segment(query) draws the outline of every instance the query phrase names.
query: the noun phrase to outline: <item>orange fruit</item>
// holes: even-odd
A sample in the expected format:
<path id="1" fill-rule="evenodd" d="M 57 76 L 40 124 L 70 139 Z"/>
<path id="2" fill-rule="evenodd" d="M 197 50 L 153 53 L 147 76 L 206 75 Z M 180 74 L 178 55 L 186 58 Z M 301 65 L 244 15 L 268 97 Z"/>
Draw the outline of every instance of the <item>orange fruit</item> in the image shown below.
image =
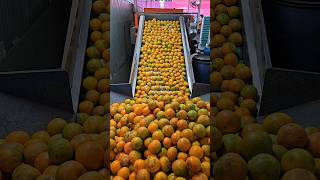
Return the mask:
<path id="1" fill-rule="evenodd" d="M 13 171 L 12 176 L 12 180 L 29 179 L 34 179 L 41 175 L 41 173 L 36 169 L 29 165 L 25 164 L 21 163 L 23 164 L 21 164 Z"/>
<path id="2" fill-rule="evenodd" d="M 15 168 L 20 165 L 23 161 L 23 146 L 17 143 L 2 143 L 4 144 L 0 144 L 0 167 L 2 172 L 7 173 L 12 173 Z"/>
<path id="3" fill-rule="evenodd" d="M 225 55 L 224 58 L 224 64 L 227 65 L 231 65 L 235 67 L 237 66 L 238 62 L 238 58 L 236 54 L 233 53 L 229 53 Z"/>
<path id="4" fill-rule="evenodd" d="M 145 161 L 144 167 L 151 173 L 155 173 L 159 171 L 161 167 L 160 163 L 158 159 L 155 155 L 152 155 L 148 157 L 147 158 Z M 139 171 L 138 172 L 139 174 Z"/>
<path id="5" fill-rule="evenodd" d="M 34 164 L 34 162 L 36 158 L 40 153 L 45 152 L 48 150 L 48 146 L 43 142 L 38 142 L 40 143 L 34 143 L 27 146 L 25 148 L 23 152 L 24 156 L 24 161 L 29 164 L 33 166 Z"/>
<path id="6" fill-rule="evenodd" d="M 178 155 L 177 159 L 180 159 L 186 161 L 189 156 L 187 156 L 189 155 L 183 152 L 179 152 Z"/>
<path id="7" fill-rule="evenodd" d="M 121 165 L 119 160 L 117 160 L 113 161 L 110 165 L 110 169 L 113 174 L 117 174 L 117 172 L 121 169 Z"/>
<path id="8" fill-rule="evenodd" d="M 57 170 L 56 173 L 55 179 L 58 180 L 62 180 L 66 179 L 73 180 L 77 180 L 80 176 L 86 172 L 86 170 L 81 163 L 78 162 L 73 160 L 69 160 L 71 161 L 67 161 L 60 165 Z"/>
<path id="9" fill-rule="evenodd" d="M 90 101 L 87 100 L 83 101 L 79 104 L 79 111 L 80 113 L 84 113 L 91 114 L 94 108 L 94 104 Z"/>
<path id="10" fill-rule="evenodd" d="M 96 171 L 91 171 L 87 172 L 80 176 L 78 180 L 89 180 L 93 179 L 98 180 L 103 180 L 105 179 L 103 175 L 100 173 Z"/>
<path id="11" fill-rule="evenodd" d="M 131 164 L 134 164 L 134 162 L 141 158 L 141 155 L 139 151 L 133 150 L 129 153 L 129 157 L 128 155 L 129 159 L 129 162 L 130 160 Z"/>
<path id="12" fill-rule="evenodd" d="M 130 173 L 130 171 L 128 167 L 122 167 L 117 173 L 117 175 L 123 177 L 125 179 L 127 179 L 129 177 Z"/>
<path id="13" fill-rule="evenodd" d="M 189 155 L 192 156 L 199 157 L 197 158 L 202 159 L 203 155 L 204 157 L 203 149 L 199 146 L 192 146 L 189 151 Z"/>
<path id="14" fill-rule="evenodd" d="M 185 161 L 181 160 L 175 160 L 172 165 L 172 171 L 173 171 L 175 175 L 184 177 L 185 176 L 187 175 L 187 165 Z"/>
<path id="15" fill-rule="evenodd" d="M 158 125 L 156 123 L 152 122 L 148 125 L 148 129 L 150 133 L 152 133 L 156 131 L 157 129 L 158 131 Z"/>
<path id="16" fill-rule="evenodd" d="M 8 142 L 12 142 L 19 143 L 22 145 L 24 145 L 24 143 L 30 139 L 30 136 L 28 135 L 29 134 L 23 131 L 14 131 L 10 133 L 9 133 L 6 138 L 5 140 Z"/>
<path id="17" fill-rule="evenodd" d="M 188 152 L 191 146 L 191 145 L 190 141 L 186 138 L 180 138 L 177 143 L 177 146 L 179 150 L 184 152 Z"/>
<path id="18" fill-rule="evenodd" d="M 132 172 L 129 177 L 129 180 L 135 180 L 136 178 L 136 173 L 134 172 Z"/>
<path id="19" fill-rule="evenodd" d="M 180 119 L 180 120 L 177 121 L 177 127 L 179 130 L 183 130 L 187 128 L 188 128 L 188 122 L 185 120 Z"/>
<path id="20" fill-rule="evenodd" d="M 154 179 L 155 180 L 164 180 L 168 179 L 167 175 L 163 172 L 159 172 L 155 174 Z"/>
<path id="21" fill-rule="evenodd" d="M 171 147 L 172 143 L 171 145 L 171 139 L 167 137 L 165 137 L 162 142 L 163 146 L 166 148 L 167 148 Z"/>
<path id="22" fill-rule="evenodd" d="M 48 152 L 43 152 L 39 154 L 36 158 L 34 162 L 34 167 L 40 171 L 42 173 L 52 164 L 49 158 L 49 156 Z"/>
<path id="23" fill-rule="evenodd" d="M 173 116 L 174 118 L 176 114 L 175 113 L 174 109 L 170 108 L 169 108 L 165 110 L 165 117 L 169 119 L 173 118 Z"/>
<path id="24" fill-rule="evenodd" d="M 103 165 L 104 157 L 104 150 L 102 146 L 96 142 L 93 142 L 89 141 L 81 144 L 76 150 L 75 154 L 75 158 L 78 162 L 82 163 L 87 170 L 95 170 L 99 169 Z"/>
<path id="25" fill-rule="evenodd" d="M 155 154 L 159 152 L 161 148 L 161 144 L 159 140 L 152 140 L 148 146 L 148 150 L 152 153 Z"/>
<path id="26" fill-rule="evenodd" d="M 150 180 L 150 174 L 147 169 L 143 169 L 139 170 L 136 174 L 136 179 L 146 180 Z"/>
<path id="27" fill-rule="evenodd" d="M 181 136 L 187 138 L 191 143 L 194 139 L 194 135 L 192 130 L 188 128 L 186 129 L 185 129 L 181 132 Z"/>
<path id="28" fill-rule="evenodd" d="M 174 128 L 170 125 L 165 125 L 162 129 L 163 134 L 167 137 L 171 137 L 171 136 L 174 132 Z"/>
<path id="29" fill-rule="evenodd" d="M 177 158 L 178 154 L 178 149 L 177 151 L 176 147 L 170 147 L 167 151 L 167 156 L 170 160 L 171 161 L 175 160 Z"/>
<path id="30" fill-rule="evenodd" d="M 220 72 L 217 72 L 215 71 L 211 73 L 210 76 L 210 83 L 212 87 L 216 87 L 220 86 L 221 82 L 222 84 L 223 78 Z"/>
<path id="31" fill-rule="evenodd" d="M 160 130 L 155 131 L 152 135 L 152 137 L 155 141 L 156 140 L 162 141 L 164 139 L 164 135 L 162 131 Z"/>
<path id="32" fill-rule="evenodd" d="M 93 31 L 99 31 L 101 27 L 101 21 L 97 18 L 93 18 L 92 20 L 91 18 L 89 25 L 90 25 L 90 29 Z"/>
<path id="33" fill-rule="evenodd" d="M 201 163 L 200 159 L 194 156 L 191 156 L 187 158 L 186 163 L 186 164 L 189 174 L 197 174 L 200 170 L 201 172 Z"/>
<path id="34" fill-rule="evenodd" d="M 135 161 L 134 163 L 134 167 L 133 168 L 135 173 L 136 171 L 136 174 L 139 170 L 144 169 L 144 167 L 145 161 L 141 159 L 139 159 Z"/>

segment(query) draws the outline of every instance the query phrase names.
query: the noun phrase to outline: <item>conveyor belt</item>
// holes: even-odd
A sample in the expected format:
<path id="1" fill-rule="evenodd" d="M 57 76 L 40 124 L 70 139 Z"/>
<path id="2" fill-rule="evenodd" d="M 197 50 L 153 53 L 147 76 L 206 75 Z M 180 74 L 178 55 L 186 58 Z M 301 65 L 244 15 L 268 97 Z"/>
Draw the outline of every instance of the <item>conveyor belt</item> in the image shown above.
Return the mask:
<path id="1" fill-rule="evenodd" d="M 141 15 L 140 17 L 136 43 L 131 71 L 130 78 L 130 83 L 132 87 L 132 95 L 134 96 L 136 91 L 138 72 L 139 63 L 142 44 L 143 31 L 144 27 L 145 21 L 150 20 L 154 18 L 158 20 L 170 20 L 179 21 L 180 25 L 181 37 L 183 44 L 183 54 L 185 62 L 186 74 L 186 80 L 188 84 L 188 87 L 190 91 L 190 96 L 192 93 L 192 84 L 195 83 L 194 77 L 191 60 L 190 57 L 190 50 L 187 35 L 186 27 L 185 23 L 185 19 L 183 15 L 167 14 L 150 14 L 146 15 Z"/>

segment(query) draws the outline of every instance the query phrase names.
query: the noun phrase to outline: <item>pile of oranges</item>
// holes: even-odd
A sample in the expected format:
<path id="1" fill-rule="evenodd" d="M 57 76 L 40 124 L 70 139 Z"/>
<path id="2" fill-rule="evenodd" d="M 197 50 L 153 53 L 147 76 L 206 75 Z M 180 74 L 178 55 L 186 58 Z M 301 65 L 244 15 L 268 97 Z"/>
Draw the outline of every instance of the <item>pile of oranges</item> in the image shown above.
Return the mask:
<path id="1" fill-rule="evenodd" d="M 84 97 L 83 101 L 79 105 L 79 112 L 88 114 L 93 115 L 103 116 L 108 113 L 109 105 L 109 59 L 109 49 L 110 45 L 109 41 L 110 29 L 109 25 L 110 23 L 110 16 L 108 8 L 107 1 L 99 0 L 93 1 L 92 12 L 92 17 L 90 21 L 90 40 L 86 52 L 86 76 L 83 80 L 82 84 L 83 88 Z"/>
<path id="2" fill-rule="evenodd" d="M 153 19 L 151 20 L 145 21 L 144 26 L 142 44 L 138 73 L 137 83 L 135 97 L 143 98 L 145 97 L 157 99 L 159 95 L 167 95 L 171 97 L 184 97 L 188 98 L 190 95 L 190 91 L 188 88 L 188 84 L 186 80 L 186 70 L 184 61 L 182 40 L 180 30 L 180 25 L 178 21 L 164 21 Z"/>
<path id="3" fill-rule="evenodd" d="M 185 180 L 188 178 L 195 180 L 204 180 L 209 179 L 210 175 L 210 104 L 201 100 L 200 98 L 195 98 L 191 100 L 187 100 L 183 97 L 173 98 L 168 97 L 161 100 L 157 100 L 137 98 L 134 100 L 127 99 L 122 103 L 116 103 L 110 106 L 110 112 L 111 117 L 110 124 L 110 168 L 113 180 L 120 180 L 127 179 L 134 180 L 143 179 L 147 180 L 152 179 L 158 180 L 167 179 L 178 179 Z"/>
<path id="4" fill-rule="evenodd" d="M 242 180 L 267 179 L 274 179 L 289 180 L 302 179 L 315 180 L 320 178 L 320 131 L 318 127 L 304 127 L 298 124 L 296 120 L 287 114 L 280 112 L 275 112 L 264 117 L 261 123 L 256 121 L 258 96 L 257 89 L 249 83 L 252 75 L 249 67 L 241 63 L 241 50 L 243 45 L 244 39 L 241 34 L 242 30 L 240 0 L 213 0 L 211 10 L 213 16 L 211 24 L 212 44 L 213 49 L 211 55 L 213 61 L 212 65 L 211 84 L 215 92 L 221 92 L 218 98 L 217 93 L 212 93 L 211 98 L 211 109 L 213 124 L 212 132 L 213 168 L 213 180 L 233 179 Z"/>

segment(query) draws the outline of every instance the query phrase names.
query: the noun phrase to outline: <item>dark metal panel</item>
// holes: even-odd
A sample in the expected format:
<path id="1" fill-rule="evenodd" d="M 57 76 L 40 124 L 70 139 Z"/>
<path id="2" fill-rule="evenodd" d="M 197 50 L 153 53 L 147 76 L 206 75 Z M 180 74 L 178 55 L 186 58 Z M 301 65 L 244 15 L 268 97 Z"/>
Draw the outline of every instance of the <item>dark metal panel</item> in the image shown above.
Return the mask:
<path id="1" fill-rule="evenodd" d="M 36 102 L 56 107 L 72 112 L 75 110 L 72 103 L 72 98 L 79 95 L 79 88 L 80 88 L 82 68 L 77 69 L 77 74 L 73 71 L 75 67 L 66 68 L 62 64 L 62 60 L 64 52 L 65 39 L 66 39 L 71 6 L 70 4 L 76 0 L 54 0 L 49 7 L 44 9 L 45 10 L 36 20 L 26 32 L 23 37 L 9 52 L 6 58 L 0 62 L 0 83 L 4 85 L 0 87 L 0 91 Z M 74 34 L 75 41 L 74 51 L 79 48 L 77 40 L 79 33 Z M 74 87 L 73 81 L 76 77 L 78 80 L 78 87 Z M 74 61 L 76 57 L 70 57 L 70 61 Z M 87 9 L 90 13 L 91 6 Z M 77 16 L 73 12 L 72 16 Z M 86 23 L 88 24 L 88 19 Z"/>
<path id="2" fill-rule="evenodd" d="M 209 84 L 201 83 L 194 83 L 193 86 L 193 90 L 191 96 L 192 98 L 197 97 L 210 93 L 210 86 Z"/>
<path id="3" fill-rule="evenodd" d="M 6 47 L 9 48 L 13 45 L 14 41 L 23 35 L 36 19 L 47 9 L 50 0 L 1 0 L 0 3 L 0 41 L 5 41 Z"/>
<path id="4" fill-rule="evenodd" d="M 119 93 L 127 96 L 133 98 L 132 89 L 131 84 L 127 83 L 122 83 L 118 84 L 110 84 L 110 89 L 111 91 Z"/>
<path id="5" fill-rule="evenodd" d="M 259 115 L 263 115 L 274 112 L 294 106 L 302 104 L 308 102 L 318 100 L 320 99 L 320 74 L 300 71 L 281 69 L 277 68 L 267 69 L 266 73 L 261 101 L 261 106 Z"/>
<path id="6" fill-rule="evenodd" d="M 0 71 L 9 71 L 28 70 L 51 69 L 60 68 L 61 66 L 68 25 L 70 9 L 71 5 L 71 0 L 55 0 L 46 10 L 36 21 L 30 28 L 16 46 L 9 51 L 7 57 L 1 61 L 0 67 Z"/>
<path id="7" fill-rule="evenodd" d="M 255 1 L 243 0 L 248 6 L 251 14 L 253 30 L 249 35 L 253 36 L 254 48 L 257 58 L 257 69 L 251 69 L 254 71 L 258 71 L 262 78 L 261 79 L 263 90 L 261 96 L 260 110 L 259 115 L 263 115 L 299 105 L 320 99 L 319 90 L 320 92 L 320 73 L 307 72 L 311 66 L 312 58 L 317 57 L 313 55 L 311 59 L 306 57 L 314 53 L 319 45 L 312 45 L 312 43 L 305 43 L 306 37 L 310 36 L 318 27 L 318 23 L 310 24 L 310 21 L 320 20 L 314 16 L 307 18 L 306 14 L 319 14 L 319 11 L 314 11 L 314 7 L 307 7 L 290 6 L 279 8 L 284 4 L 273 4 L 271 9 L 269 3 L 280 2 L 280 1 L 273 1 L 257 0 Z M 318 32 L 313 39 L 320 37 Z M 311 25 L 303 28 L 303 24 L 309 24 Z M 314 69 L 319 68 L 314 64 Z M 308 48 L 311 44 L 312 48 Z M 270 38 L 273 38 L 272 43 Z"/>
<path id="8" fill-rule="evenodd" d="M 59 70 L 52 70 L 50 71 L 35 71 L 16 73 L 10 73 L 8 74 L 0 73 L 0 81 L 2 85 L 0 87 L 0 91 L 19 97 L 27 99 L 47 105 L 60 108 L 70 112 L 73 112 L 71 95 L 67 72 Z"/>
<path id="9" fill-rule="evenodd" d="M 320 72 L 319 50 L 320 48 L 320 33 L 319 35 L 320 27 L 320 15 L 319 6 L 315 6 L 305 7 L 311 2 L 306 2 L 294 0 L 268 1 L 262 1 L 264 19 L 266 27 L 272 64 L 273 67 L 299 70 L 316 72 Z"/>

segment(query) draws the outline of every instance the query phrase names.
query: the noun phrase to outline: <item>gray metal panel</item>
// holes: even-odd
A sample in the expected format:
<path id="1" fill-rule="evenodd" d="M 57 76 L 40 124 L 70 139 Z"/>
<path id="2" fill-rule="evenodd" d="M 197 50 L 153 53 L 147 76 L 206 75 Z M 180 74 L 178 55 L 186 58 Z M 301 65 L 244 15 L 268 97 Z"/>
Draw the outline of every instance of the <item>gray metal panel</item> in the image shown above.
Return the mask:
<path id="1" fill-rule="evenodd" d="M 258 59 L 261 61 L 259 65 L 264 69 L 271 68 L 272 66 L 269 49 L 268 45 L 268 41 L 265 26 L 264 17 L 261 2 L 261 0 L 256 0 L 258 1 L 249 1 L 249 4 L 253 21 L 253 25 L 255 30 L 255 36 L 256 40 L 255 43 L 256 43 Z"/>
<path id="2" fill-rule="evenodd" d="M 320 99 L 320 73 L 313 73 L 302 71 L 291 70 L 276 68 L 271 68 L 266 71 L 265 82 L 262 97 L 261 104 L 260 115 L 262 115 L 301 104 Z"/>
<path id="3" fill-rule="evenodd" d="M 69 57 L 74 51 L 73 47 L 71 47 L 73 44 L 72 40 L 78 39 L 77 36 L 79 33 L 79 21 L 78 23 L 76 22 L 77 18 L 78 17 L 85 13 L 86 12 L 79 12 L 80 4 L 79 0 L 72 0 L 71 8 L 69 16 L 67 31 L 66 36 L 65 45 L 64 43 L 63 57 L 61 65 L 62 68 L 67 70 L 72 66 L 74 62 L 72 61 L 74 60 Z M 90 6 L 90 10 L 91 8 L 91 3 L 88 3 L 87 6 Z M 83 2 L 92 2 L 90 1 L 80 1 Z M 90 17 L 90 12 L 88 16 Z M 82 4 L 81 4 L 82 6 L 84 5 Z M 89 23 L 88 20 L 87 23 Z M 79 14 L 78 16 L 76 15 Z"/>
<path id="4" fill-rule="evenodd" d="M 258 90 L 258 93 L 261 94 L 262 90 L 262 84 L 261 79 L 263 78 L 260 73 L 262 71 L 258 71 L 258 61 L 256 52 L 255 39 L 254 33 L 255 31 L 253 21 L 253 17 L 251 16 L 250 5 L 249 6 L 250 1 L 248 0 L 243 0 L 242 2 L 241 0 L 242 18 L 244 26 L 243 29 L 245 37 L 246 37 L 245 42 L 246 53 L 247 53 L 246 57 L 249 62 L 246 62 L 251 68 L 253 76 L 252 79 L 254 84 Z"/>
<path id="5" fill-rule="evenodd" d="M 71 38 L 70 47 L 66 47 L 64 51 L 64 55 L 66 63 L 68 63 L 65 68 L 68 73 L 69 77 L 74 112 L 77 112 L 79 101 L 79 97 L 81 88 L 83 73 L 84 72 L 85 54 L 87 42 L 89 25 L 91 10 L 92 0 L 79 0 L 78 9 L 76 15 L 77 19 L 74 19 L 74 29 L 71 29 L 71 34 L 70 32 Z"/>
<path id="6" fill-rule="evenodd" d="M 186 21 L 184 17 L 180 16 L 179 18 L 180 24 L 180 28 L 182 36 L 183 45 L 184 57 L 185 61 L 186 69 L 187 80 L 190 92 L 191 95 L 193 92 L 193 85 L 195 82 L 194 74 L 193 72 L 193 68 L 190 56 L 190 50 L 188 38 L 187 34 L 186 27 L 185 23 Z"/>
<path id="7" fill-rule="evenodd" d="M 140 51 L 142 43 L 142 37 L 145 18 L 145 16 L 140 16 L 139 23 L 138 31 L 136 41 L 135 48 L 134 52 L 132 65 L 129 82 L 131 86 L 132 95 L 134 98 L 135 92 L 136 83 L 137 81 L 138 69 L 140 57 Z"/>
<path id="8" fill-rule="evenodd" d="M 260 34 L 263 29 L 257 29 L 257 23 L 261 23 L 256 19 L 260 17 L 258 16 L 254 16 L 252 15 L 254 10 L 251 9 L 254 7 L 254 2 L 253 2 L 249 0 L 243 0 L 242 2 L 241 0 L 242 19 L 244 27 L 243 28 L 243 32 L 246 38 L 245 41 L 245 53 L 244 51 L 245 56 L 246 56 L 244 60 L 249 62 L 245 63 L 250 66 L 252 73 L 252 82 L 255 86 L 257 89 L 259 96 L 259 98 L 257 102 L 257 108 L 259 112 L 260 107 L 261 97 L 263 86 L 264 75 L 265 67 L 266 66 L 261 59 L 261 54 L 257 53 L 263 50 L 258 48 L 260 47 L 257 43 L 261 37 L 260 38 Z"/>
<path id="9" fill-rule="evenodd" d="M 249 51 L 252 51 L 250 55 L 255 55 L 251 58 L 255 64 L 254 65 L 254 71 L 257 72 L 253 80 L 255 81 L 259 80 L 260 84 L 260 88 L 257 89 L 262 91 L 264 83 L 264 80 L 266 69 L 271 68 L 272 66 L 270 58 L 268 43 L 268 39 L 267 39 L 263 13 L 261 5 L 261 0 L 252 1 L 248 0 L 243 0 L 242 5 L 245 24 L 248 31 L 246 33 L 248 39 L 248 43 L 250 43 Z"/>
<path id="10" fill-rule="evenodd" d="M 110 72 L 110 81 L 113 83 L 128 83 L 126 82 L 117 82 L 117 79 L 112 77 L 119 76 L 129 76 L 129 72 L 126 74 L 120 75 L 118 74 L 119 70 L 122 66 L 130 66 L 132 49 L 131 51 L 130 47 L 130 28 L 132 24 L 133 20 L 133 5 L 125 0 L 111 0 L 110 5 L 111 13 L 110 15 L 112 20 L 110 22 L 110 59 L 111 57 L 110 66 L 111 67 Z M 122 79 L 124 78 L 119 78 Z"/>

